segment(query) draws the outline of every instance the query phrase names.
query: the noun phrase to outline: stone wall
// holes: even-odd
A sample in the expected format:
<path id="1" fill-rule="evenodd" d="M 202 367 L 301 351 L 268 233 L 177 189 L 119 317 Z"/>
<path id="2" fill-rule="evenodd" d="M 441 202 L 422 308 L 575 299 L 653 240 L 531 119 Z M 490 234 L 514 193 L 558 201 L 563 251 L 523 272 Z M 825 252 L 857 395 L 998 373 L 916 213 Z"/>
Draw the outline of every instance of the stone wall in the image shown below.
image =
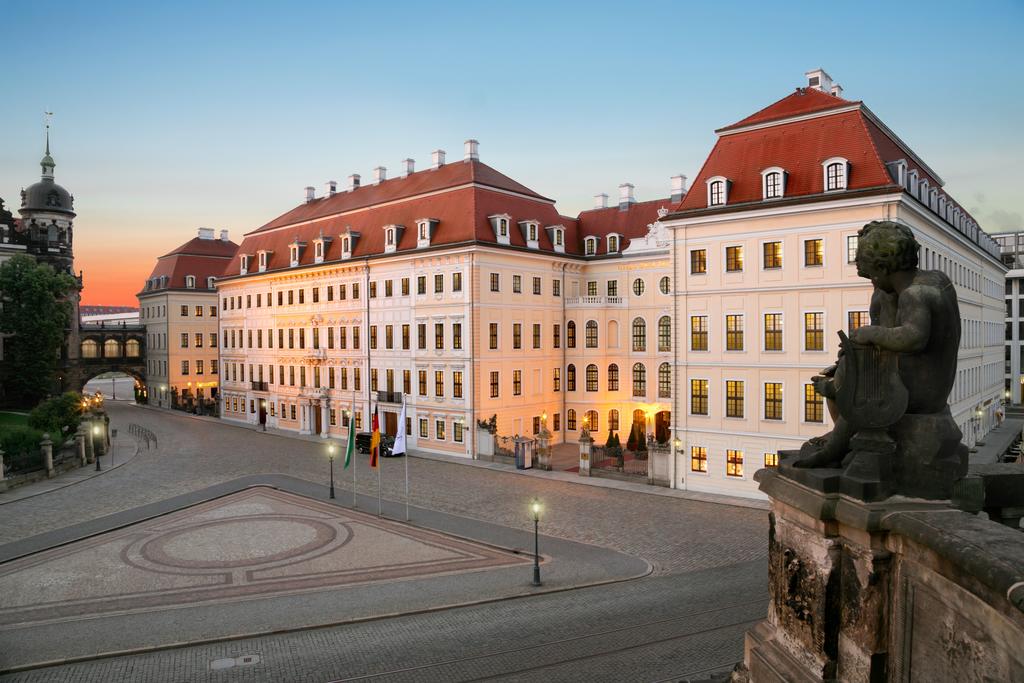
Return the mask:
<path id="1" fill-rule="evenodd" d="M 834 493 L 819 493 L 773 472 L 764 474 L 762 488 L 772 499 L 769 557 L 770 604 L 768 618 L 747 634 L 744 671 L 736 676 L 753 681 L 1024 681 L 1024 534 L 1000 524 L 953 508 L 947 503 L 895 498 L 869 505 Z"/>

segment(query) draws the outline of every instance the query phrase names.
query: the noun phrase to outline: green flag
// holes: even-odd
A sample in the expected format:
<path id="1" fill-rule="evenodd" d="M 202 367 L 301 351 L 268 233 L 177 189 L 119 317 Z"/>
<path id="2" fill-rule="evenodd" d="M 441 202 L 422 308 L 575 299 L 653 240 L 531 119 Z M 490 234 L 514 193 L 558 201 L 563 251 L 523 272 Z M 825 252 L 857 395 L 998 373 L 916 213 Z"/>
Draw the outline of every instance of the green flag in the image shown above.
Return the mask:
<path id="1" fill-rule="evenodd" d="M 346 449 L 343 469 L 347 469 L 349 466 L 354 452 L 355 440 L 354 415 L 349 417 L 349 429 Z"/>

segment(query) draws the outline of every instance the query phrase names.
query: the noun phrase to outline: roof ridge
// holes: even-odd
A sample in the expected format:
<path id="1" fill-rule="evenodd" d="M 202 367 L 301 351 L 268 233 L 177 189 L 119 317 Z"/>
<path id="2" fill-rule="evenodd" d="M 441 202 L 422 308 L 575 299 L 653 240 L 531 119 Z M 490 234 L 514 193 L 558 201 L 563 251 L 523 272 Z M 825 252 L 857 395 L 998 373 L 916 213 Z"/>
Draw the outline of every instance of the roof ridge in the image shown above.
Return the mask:
<path id="1" fill-rule="evenodd" d="M 865 117 L 862 111 L 858 110 L 857 120 L 862 129 L 864 134 L 867 138 L 871 149 L 876 159 L 881 165 L 887 177 L 891 180 L 887 164 L 882 157 L 878 149 L 873 136 L 865 123 Z"/>

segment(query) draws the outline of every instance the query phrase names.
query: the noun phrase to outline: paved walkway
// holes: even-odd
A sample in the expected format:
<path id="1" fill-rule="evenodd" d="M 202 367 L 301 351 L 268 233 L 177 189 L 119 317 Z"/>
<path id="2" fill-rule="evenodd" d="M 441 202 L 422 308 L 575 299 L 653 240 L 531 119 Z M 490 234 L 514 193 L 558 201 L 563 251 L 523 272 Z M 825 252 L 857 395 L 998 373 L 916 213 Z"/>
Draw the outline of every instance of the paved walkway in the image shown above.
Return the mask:
<path id="1" fill-rule="evenodd" d="M 107 454 L 99 457 L 101 470 L 97 472 L 95 464 L 89 464 L 62 473 L 51 479 L 46 479 L 26 485 L 0 492 L 0 506 L 47 493 L 79 483 L 113 470 L 126 464 L 135 458 L 139 451 L 139 444 L 132 436 L 120 434 L 112 440 L 112 450 Z"/>
<path id="2" fill-rule="evenodd" d="M 993 429 L 985 436 L 984 445 L 978 446 L 976 452 L 969 454 L 969 464 L 989 464 L 999 462 L 999 458 L 1005 453 L 1016 439 L 1020 437 L 1024 426 L 1024 418 L 1009 417 L 1004 420 L 1003 424 Z"/>

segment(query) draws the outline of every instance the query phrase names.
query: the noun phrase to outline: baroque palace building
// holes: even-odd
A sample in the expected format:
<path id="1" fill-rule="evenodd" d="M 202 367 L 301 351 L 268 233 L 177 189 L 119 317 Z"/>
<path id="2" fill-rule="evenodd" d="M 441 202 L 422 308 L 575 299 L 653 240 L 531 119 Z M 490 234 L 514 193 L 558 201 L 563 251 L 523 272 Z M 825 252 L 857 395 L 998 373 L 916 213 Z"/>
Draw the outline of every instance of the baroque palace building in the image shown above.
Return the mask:
<path id="1" fill-rule="evenodd" d="M 682 457 L 676 468 L 676 486 L 693 490 L 738 493 L 755 491 L 754 471 L 777 462 L 778 450 L 798 448 L 802 442 L 831 428 L 830 416 L 809 378 L 835 361 L 838 349 L 837 329 L 850 330 L 869 323 L 870 283 L 856 274 L 857 230 L 872 220 L 892 220 L 909 226 L 921 245 L 920 268 L 945 271 L 957 288 L 962 325 L 958 375 L 950 400 L 952 413 L 971 447 L 993 426 L 1003 393 L 1003 298 L 1005 266 L 1000 262 L 998 245 L 946 191 L 938 175 L 861 102 L 845 100 L 824 70 L 807 72 L 807 85 L 755 114 L 717 131 L 718 140 L 681 205 L 662 221 L 672 233 L 676 350 L 673 437 L 679 440 Z"/>
<path id="2" fill-rule="evenodd" d="M 218 298 L 214 282 L 237 252 L 238 245 L 228 239 L 228 231 L 222 230 L 217 240 L 213 229 L 199 228 L 198 235 L 160 258 L 138 294 L 140 322 L 144 325 L 146 337 L 146 397 L 148 403 L 161 407 L 213 412 L 219 384 L 219 359 Z"/>
<path id="3" fill-rule="evenodd" d="M 430 168 L 416 172 L 407 158 L 400 176 L 388 179 L 384 168 L 375 169 L 373 183 L 363 185 L 355 174 L 341 191 L 333 181 L 320 198 L 309 187 L 303 204 L 245 236 L 226 274 L 219 279 L 223 418 L 327 437 L 347 434 L 350 415 L 356 429 L 368 431 L 371 407 L 379 404 L 384 432 L 394 434 L 403 396 L 408 405 L 408 431 L 412 448 L 471 457 L 476 451 L 476 424 L 495 416 L 498 435 L 533 435 L 546 423 L 556 442 L 575 441 L 584 424 L 600 441 L 609 429 L 628 432 L 634 419 L 668 439 L 671 377 L 671 292 L 668 236 L 657 219 L 682 198 L 683 177 L 673 180 L 677 197 L 637 203 L 630 184 L 621 185 L 619 203 L 609 206 L 605 195 L 598 195 L 596 207 L 574 218 L 560 215 L 552 201 L 479 161 L 477 141 L 469 140 L 462 161 L 446 164 L 444 151 L 434 151 Z"/>

